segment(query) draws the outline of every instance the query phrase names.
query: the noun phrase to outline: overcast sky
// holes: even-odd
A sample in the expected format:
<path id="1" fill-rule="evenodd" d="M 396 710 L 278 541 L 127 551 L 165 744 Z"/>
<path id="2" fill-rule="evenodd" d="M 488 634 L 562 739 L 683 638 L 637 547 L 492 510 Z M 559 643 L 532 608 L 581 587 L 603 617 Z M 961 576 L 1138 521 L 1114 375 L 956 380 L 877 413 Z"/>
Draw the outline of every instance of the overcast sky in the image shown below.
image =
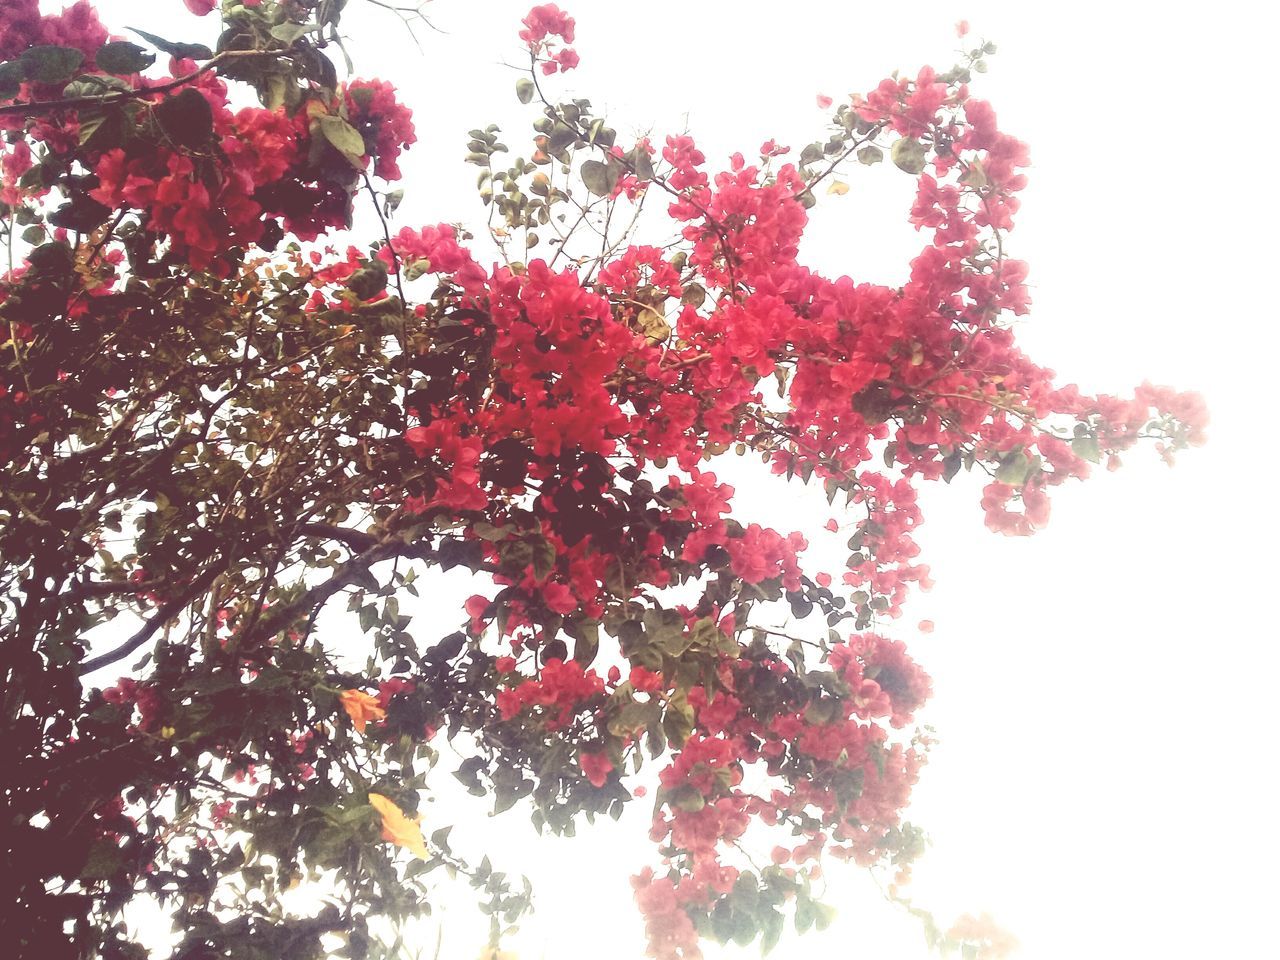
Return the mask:
<path id="1" fill-rule="evenodd" d="M 737 148 L 749 155 L 769 136 L 799 147 L 818 136 L 824 119 L 814 98 L 868 90 L 892 70 L 954 63 L 956 19 L 1000 48 L 973 91 L 994 103 L 1003 128 L 1030 143 L 1034 165 L 1010 252 L 1030 262 L 1034 312 L 1021 331 L 1032 356 L 1088 390 L 1123 393 L 1145 378 L 1205 393 L 1212 415 L 1209 447 L 1184 454 L 1175 470 L 1135 451 L 1123 472 L 1057 490 L 1051 527 L 1028 541 L 997 538 L 983 528 L 976 481 L 928 492 L 920 540 L 937 584 L 893 627 L 933 675 L 936 697 L 923 717 L 941 736 L 909 814 L 935 841 L 916 872 L 915 897 L 942 917 L 989 911 L 1023 942 L 1022 958 L 1273 957 L 1268 922 L 1276 893 L 1275 687 L 1277 632 L 1268 603 L 1274 574 L 1276 446 L 1264 400 L 1276 383 L 1275 226 L 1273 105 L 1264 100 L 1278 19 L 1268 5 L 1134 3 L 789 3 L 580 0 L 561 5 L 577 18 L 581 68 L 551 83 L 556 92 L 592 98 L 621 133 L 691 129 L 715 165 Z M 511 94 L 521 53 L 515 34 L 530 2 L 435 0 L 420 54 L 394 19 L 354 0 L 347 13 L 358 74 L 394 79 L 415 111 L 420 141 L 402 162 L 408 190 L 399 223 L 484 222 L 464 148 L 466 129 L 499 121 L 515 146 L 527 120 Z M 540 883 L 539 912 L 516 944 L 524 958 L 640 957 L 643 944 L 626 877 L 651 860 L 643 809 L 622 822 L 584 830 L 576 841 L 538 843 L 521 816 L 460 826 L 458 838 Z M 906 223 L 910 179 L 887 166 L 850 172 L 851 193 L 818 206 L 802 254 L 827 273 L 896 284 L 921 241 Z M 831 866 L 829 894 L 842 916 L 825 935 L 786 938 L 774 955 L 924 960 L 918 926 L 881 901 L 858 872 Z M 742 517 L 811 533 L 821 563 L 826 503 L 820 496 L 786 498 L 765 481 L 740 483 Z M 215 23 L 189 18 L 178 1 L 101 0 L 105 21 L 211 41 Z M 485 936 L 482 920 L 450 900 L 443 957 L 473 957 Z M 914 623 L 932 618 L 937 632 L 917 635 Z"/>

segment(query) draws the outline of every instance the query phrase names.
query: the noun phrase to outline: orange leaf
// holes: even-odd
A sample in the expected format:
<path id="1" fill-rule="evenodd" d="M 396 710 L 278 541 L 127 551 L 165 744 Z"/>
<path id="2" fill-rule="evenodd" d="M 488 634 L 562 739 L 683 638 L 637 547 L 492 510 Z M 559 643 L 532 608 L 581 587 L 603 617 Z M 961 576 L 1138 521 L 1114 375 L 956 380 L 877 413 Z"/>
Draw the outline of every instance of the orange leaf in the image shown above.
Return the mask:
<path id="1" fill-rule="evenodd" d="M 350 718 L 356 730 L 360 733 L 364 733 L 367 721 L 377 721 L 385 718 L 385 710 L 381 707 L 377 698 L 358 690 L 350 689 L 342 692 L 339 697 L 342 706 Z"/>
<path id="2" fill-rule="evenodd" d="M 423 859 L 429 859 L 430 855 L 423 838 L 418 817 L 410 818 L 390 799 L 377 793 L 370 793 L 368 797 L 369 803 L 380 814 L 382 821 L 382 839 L 407 849 Z"/>

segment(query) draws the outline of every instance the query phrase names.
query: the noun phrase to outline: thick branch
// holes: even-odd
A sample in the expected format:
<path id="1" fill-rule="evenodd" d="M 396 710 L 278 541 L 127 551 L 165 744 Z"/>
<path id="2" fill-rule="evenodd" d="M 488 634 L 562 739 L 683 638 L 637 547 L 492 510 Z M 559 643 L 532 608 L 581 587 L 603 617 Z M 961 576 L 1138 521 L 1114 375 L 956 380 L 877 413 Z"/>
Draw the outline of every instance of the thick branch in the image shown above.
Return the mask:
<path id="1" fill-rule="evenodd" d="M 434 551 L 429 545 L 421 543 L 413 544 L 396 539 L 389 541 L 382 541 L 344 564 L 327 580 L 308 589 L 294 601 L 271 609 L 254 632 L 258 635 L 268 637 L 284 629 L 305 613 L 324 603 L 333 594 L 363 579 L 374 565 L 383 561 L 403 556 L 426 559 L 434 556 Z"/>
<path id="2" fill-rule="evenodd" d="M 306 523 L 298 527 L 298 532 L 304 536 L 327 540 L 334 540 L 345 544 L 355 550 L 362 551 L 370 549 L 383 542 L 373 535 L 353 529 L 322 523 Z"/>
<path id="3" fill-rule="evenodd" d="M 181 594 L 161 605 L 150 620 L 123 644 L 113 650 L 87 660 L 80 666 L 80 675 L 83 676 L 125 658 L 149 641 L 159 629 L 176 616 L 199 595 L 204 592 L 223 571 L 223 564 L 214 564 L 195 578 Z"/>
<path id="4" fill-rule="evenodd" d="M 271 51 L 249 50 L 245 51 L 224 51 L 219 53 L 194 72 L 153 87 L 102 95 L 66 98 L 50 100 L 22 102 L 0 106 L 0 116 L 16 115 L 31 118 L 56 110 L 107 106 L 130 100 L 141 99 L 188 84 L 226 60 L 247 57 L 280 56 L 286 51 Z"/>

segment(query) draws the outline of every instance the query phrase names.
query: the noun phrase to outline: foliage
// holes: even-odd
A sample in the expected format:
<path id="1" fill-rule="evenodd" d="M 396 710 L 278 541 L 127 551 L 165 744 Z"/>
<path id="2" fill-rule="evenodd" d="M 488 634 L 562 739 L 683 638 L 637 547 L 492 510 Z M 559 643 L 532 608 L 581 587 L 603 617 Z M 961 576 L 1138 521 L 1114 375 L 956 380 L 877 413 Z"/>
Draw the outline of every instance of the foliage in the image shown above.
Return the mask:
<path id="1" fill-rule="evenodd" d="M 1028 154 L 967 87 L 984 47 L 950 71 L 890 79 L 834 108 L 827 131 L 795 156 L 774 142 L 712 174 L 691 136 L 626 144 L 585 99 L 556 102 L 544 84 L 578 64 L 572 19 L 550 4 L 533 8 L 520 31 L 530 65 L 515 94 L 535 115 L 528 157 L 511 158 L 496 126 L 471 131 L 467 149 L 503 264 L 485 269 L 453 226 L 389 228 L 414 124 L 386 82 L 337 79 L 341 2 L 224 2 L 216 45 L 111 35 L 84 0 L 53 16 L 19 0 L 0 27 L 1 204 L 12 262 L 0 286 L 0 643 L 3 653 L 3 822 L 5 939 L 22 957 L 144 957 L 120 916 L 130 901 L 155 897 L 174 915 L 179 958 L 378 956 L 393 925 L 425 912 L 434 871 L 465 875 L 488 903 L 495 940 L 529 903 L 529 890 L 488 863 L 465 863 L 416 811 L 442 772 L 436 739 L 469 744 L 452 774 L 497 812 L 520 805 L 539 828 L 571 834 L 582 818 L 621 813 L 643 764 L 661 765 L 652 832 L 662 865 L 633 879 L 655 957 L 696 957 L 698 937 L 775 944 L 788 914 L 801 931 L 830 920 L 809 889 L 821 855 L 906 871 L 923 835 L 900 818 L 929 742 L 910 728 L 931 684 L 901 644 L 880 632 L 928 570 L 916 560 L 917 486 L 974 469 L 990 474 L 982 505 L 992 530 L 1026 535 L 1048 520 L 1048 490 L 1148 437 L 1167 455 L 1202 438 L 1199 398 L 1144 384 L 1132 399 L 1084 396 L 1020 353 L 1008 321 L 1027 312 L 1026 267 L 1004 253 Z M 796 259 L 809 209 L 845 167 L 888 160 L 918 182 L 910 219 L 928 238 L 901 288 L 822 277 Z M 758 458 L 784 479 L 823 483 L 829 500 L 848 506 L 849 561 L 840 581 L 802 569 L 805 538 L 740 520 L 709 463 L 728 454 Z M 471 570 L 478 592 L 445 628 L 401 612 L 424 570 Z M 363 248 L 312 245 L 346 227 L 362 195 L 377 208 L 385 233 Z M 637 244 L 615 227 L 647 202 L 665 201 L 665 245 Z M 359 622 L 359 638 L 316 631 L 320 610 L 340 593 Z M 1001 937 L 969 917 L 937 942 L 994 952 Z M 323 883 L 330 905 L 300 913 L 280 897 L 303 876 Z M 796 636 L 761 627 L 776 604 L 790 605 Z M 744 852 L 773 846 L 767 867 Z M 214 0 L 184 0 L 200 16 Z M 233 106 L 242 88 L 260 105 Z"/>

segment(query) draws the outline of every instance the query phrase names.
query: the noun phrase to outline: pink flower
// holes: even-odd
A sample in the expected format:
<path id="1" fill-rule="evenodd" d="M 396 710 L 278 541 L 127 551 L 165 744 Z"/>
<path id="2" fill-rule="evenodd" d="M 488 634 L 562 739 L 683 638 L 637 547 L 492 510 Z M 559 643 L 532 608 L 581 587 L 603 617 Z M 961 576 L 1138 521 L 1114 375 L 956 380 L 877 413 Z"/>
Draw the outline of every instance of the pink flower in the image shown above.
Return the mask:
<path id="1" fill-rule="evenodd" d="M 583 753 L 580 757 L 580 764 L 589 782 L 597 788 L 603 787 L 609 773 L 615 768 L 605 753 Z"/>

